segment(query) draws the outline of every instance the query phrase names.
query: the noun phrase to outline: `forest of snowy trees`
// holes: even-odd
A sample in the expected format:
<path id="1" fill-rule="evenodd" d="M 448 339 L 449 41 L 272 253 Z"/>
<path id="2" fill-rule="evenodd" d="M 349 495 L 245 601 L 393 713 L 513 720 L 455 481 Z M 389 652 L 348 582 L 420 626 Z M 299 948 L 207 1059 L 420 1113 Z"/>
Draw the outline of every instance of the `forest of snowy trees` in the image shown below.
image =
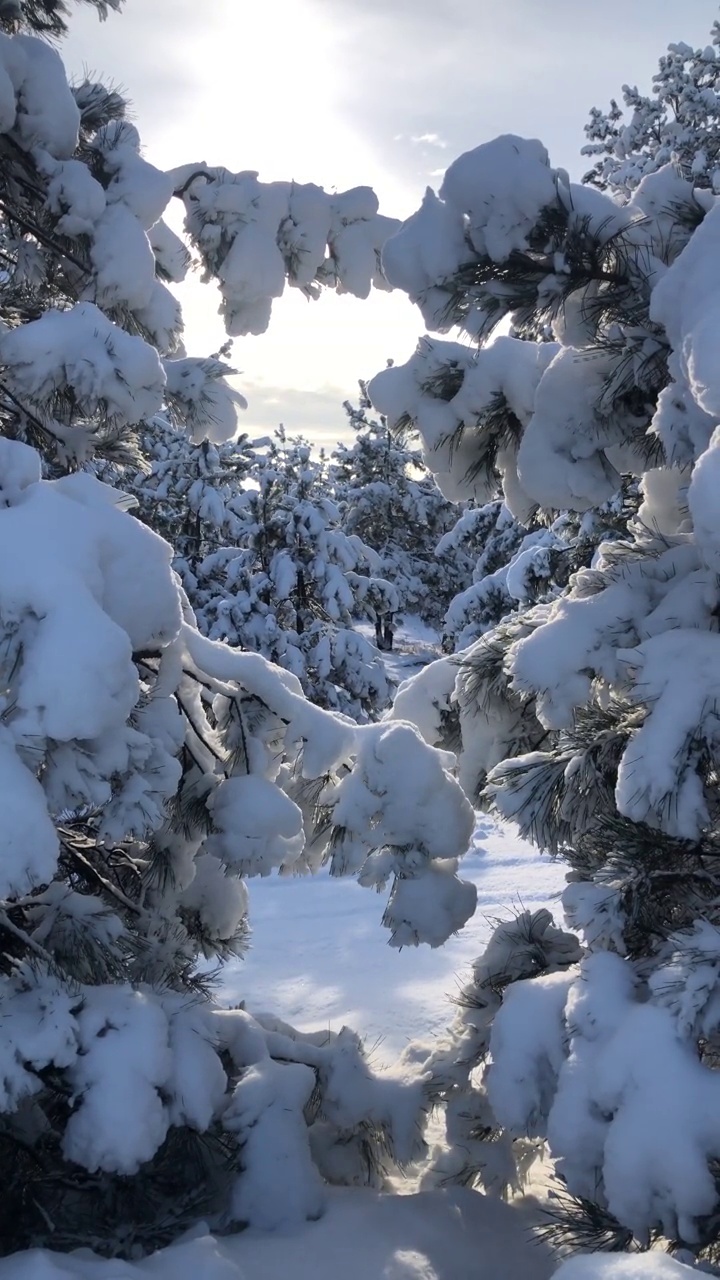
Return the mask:
<path id="1" fill-rule="evenodd" d="M 720 640 L 720 301 L 720 23 L 707 49 L 671 45 L 647 98 L 632 88 L 586 126 L 589 173 L 575 183 L 538 142 L 506 134 L 458 157 L 406 222 L 386 216 L 369 186 L 339 193 L 193 162 L 165 173 L 148 162 L 122 93 L 96 80 L 69 83 L 57 45 L 73 15 L 62 0 L 0 1 L 0 768 L 0 1277 L 129 1276 L 158 1250 L 188 1240 L 188 1275 L 245 1276 L 242 1262 L 202 1262 L 192 1241 L 201 1223 L 214 1241 L 333 1219 L 335 1187 L 391 1193 L 411 1173 L 422 1217 L 450 1202 L 478 1224 L 478 1280 L 633 1280 L 720 1273 Z M 478 811 L 491 813 L 568 867 L 559 911 L 509 909 L 465 982 L 444 1036 L 410 1046 L 398 1071 L 382 1071 L 353 1029 L 300 1031 L 275 1014 L 223 1001 L 222 966 L 249 947 L 253 878 L 328 873 L 383 896 L 382 922 L 391 947 L 440 947 L 474 917 L 477 888 L 462 872 Z M 246 432 L 230 352 L 188 354 L 183 344 L 182 281 L 195 269 L 216 293 L 228 338 L 266 332 L 274 300 L 293 287 L 321 306 L 323 292 L 402 291 L 427 331 L 410 357 L 378 371 L 338 412 L 338 447 L 319 452 L 281 427 L 265 437 Z M 436 658 L 403 683 L 397 636 L 410 619 L 437 635 Z M 387 1280 L 471 1278 L 470 1270 L 417 1270 L 411 1260 Z M 538 1198 L 530 1241 L 526 1205 L 506 1207 L 529 1186 Z M 114 22 L 123 0 L 88 0 Z M 173 203 L 184 212 L 184 237 L 171 229 Z M 51 1259 L 77 1249 L 77 1271 Z"/>

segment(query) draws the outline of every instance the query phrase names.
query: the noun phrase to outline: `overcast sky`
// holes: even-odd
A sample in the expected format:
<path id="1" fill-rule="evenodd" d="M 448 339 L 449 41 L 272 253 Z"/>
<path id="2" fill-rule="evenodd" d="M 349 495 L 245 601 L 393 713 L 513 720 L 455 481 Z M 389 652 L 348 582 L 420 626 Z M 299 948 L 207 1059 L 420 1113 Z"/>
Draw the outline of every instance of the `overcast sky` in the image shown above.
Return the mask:
<path id="1" fill-rule="evenodd" d="M 627 81 L 648 88 L 660 54 L 671 40 L 704 45 L 719 6 L 711 0 L 533 0 L 126 0 L 124 12 L 100 25 L 91 9 L 77 9 L 63 53 L 70 71 L 77 76 L 88 70 L 128 93 L 148 158 L 163 168 L 194 161 L 259 171 L 261 179 L 313 181 L 333 190 L 365 183 L 376 188 L 383 212 L 402 218 L 415 210 L 427 185 L 439 186 L 445 168 L 457 154 L 506 131 L 543 139 L 553 162 L 581 177 L 583 129 L 591 105 L 606 106 Z M 235 342 L 234 357 L 250 405 L 243 427 L 265 429 L 279 422 L 325 443 L 343 432 L 342 400 L 354 395 L 358 377 L 369 377 L 390 358 L 405 360 L 421 331 L 421 322 L 404 295 L 377 295 L 368 302 L 328 295 L 312 305 L 292 290 L 275 305 L 268 334 Z M 189 351 L 204 355 L 223 341 L 213 287 L 194 285 L 183 292 Z"/>

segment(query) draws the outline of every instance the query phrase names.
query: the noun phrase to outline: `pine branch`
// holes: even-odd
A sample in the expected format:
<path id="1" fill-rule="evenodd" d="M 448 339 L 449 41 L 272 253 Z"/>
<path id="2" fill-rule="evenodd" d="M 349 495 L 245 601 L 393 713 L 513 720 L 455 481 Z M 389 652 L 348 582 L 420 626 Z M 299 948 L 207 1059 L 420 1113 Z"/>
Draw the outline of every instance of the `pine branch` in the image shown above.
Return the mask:
<path id="1" fill-rule="evenodd" d="M 633 1233 L 625 1227 L 597 1200 L 572 1195 L 560 1181 L 556 1180 L 549 1194 L 549 1207 L 543 1207 L 542 1212 L 546 1221 L 534 1230 L 536 1235 L 555 1249 L 568 1249 L 573 1252 L 643 1252 L 634 1243 Z"/>
<path id="2" fill-rule="evenodd" d="M 141 908 L 101 873 L 80 850 L 74 842 L 70 833 L 63 838 L 62 829 L 58 828 L 58 832 L 61 837 L 61 847 L 70 858 L 81 870 L 81 874 L 95 884 L 132 914 L 138 916 L 142 915 Z"/>

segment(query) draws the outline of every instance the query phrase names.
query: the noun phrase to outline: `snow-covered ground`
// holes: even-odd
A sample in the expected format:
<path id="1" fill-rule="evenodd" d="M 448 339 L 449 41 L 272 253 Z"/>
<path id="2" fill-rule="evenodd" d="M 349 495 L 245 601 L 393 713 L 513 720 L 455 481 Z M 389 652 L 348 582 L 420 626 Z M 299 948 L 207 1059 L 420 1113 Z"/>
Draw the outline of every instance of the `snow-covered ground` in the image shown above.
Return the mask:
<path id="1" fill-rule="evenodd" d="M 358 886 L 354 880 L 335 879 L 324 873 L 313 877 L 254 880 L 251 884 L 252 948 L 245 958 L 225 968 L 224 988 L 228 1001 L 245 1000 L 250 1011 L 270 1010 L 303 1030 L 324 1027 L 335 1030 L 347 1023 L 377 1046 L 374 1065 L 392 1061 L 410 1040 L 439 1033 L 453 1014 L 448 998 L 456 992 L 469 965 L 482 948 L 495 919 L 516 909 L 554 906 L 563 885 L 563 865 L 544 857 L 517 837 L 512 830 L 480 818 L 471 849 L 463 861 L 461 875 L 477 884 L 479 909 L 466 928 L 437 950 L 408 948 L 398 951 L 386 945 L 386 934 L 380 925 L 386 897 Z"/>
<path id="2" fill-rule="evenodd" d="M 528 1220 L 524 1213 L 461 1188 L 392 1198 L 363 1191 L 334 1191 L 328 1212 L 319 1222 L 307 1223 L 289 1235 L 261 1233 L 253 1229 L 233 1237 L 215 1238 L 201 1228 L 195 1236 L 135 1264 L 100 1260 L 85 1250 L 72 1256 L 32 1250 L 0 1261 L 0 1280 L 128 1280 L 387 1280 L 548 1280 L 554 1268 L 541 1246 L 529 1241 Z"/>
<path id="3" fill-rule="evenodd" d="M 481 818 L 463 871 L 478 887 L 478 912 L 469 925 L 442 948 L 395 951 L 386 945 L 380 923 L 384 899 L 350 881 L 327 876 L 254 881 L 252 888 L 253 948 L 246 959 L 226 968 L 223 990 L 228 1001 L 245 999 L 251 1011 L 266 1007 L 302 1028 L 353 1026 L 376 1045 L 375 1064 L 392 1061 L 409 1040 L 440 1032 L 452 1014 L 448 999 L 485 940 L 494 918 L 515 908 L 553 905 L 563 881 L 561 866 L 541 857 L 510 831 Z M 219 1240 L 199 1229 L 197 1236 L 140 1263 L 99 1260 L 87 1251 L 69 1256 L 33 1251 L 0 1260 L 0 1280 L 225 1280 L 339 1280 L 451 1280 L 548 1280 L 554 1265 L 539 1246 L 529 1243 L 529 1219 L 521 1212 L 462 1188 L 401 1196 L 383 1196 L 361 1191 L 334 1191 L 324 1218 L 289 1234 L 250 1231 Z"/>
<path id="4" fill-rule="evenodd" d="M 442 948 L 397 951 L 387 946 L 380 922 L 385 899 L 351 881 L 322 875 L 252 882 L 253 947 L 246 959 L 226 968 L 223 991 L 229 1001 L 245 999 L 251 1011 L 267 1008 L 301 1028 L 353 1026 L 376 1045 L 374 1064 L 390 1063 L 408 1042 L 440 1032 L 453 1014 L 448 999 L 485 940 L 494 918 L 515 908 L 553 905 L 563 881 L 561 866 L 543 858 L 509 831 L 481 818 L 463 871 L 478 887 L 478 912 L 469 925 Z M 203 1233 L 140 1263 L 102 1262 L 88 1253 L 69 1256 L 33 1251 L 0 1261 L 0 1280 L 183 1280 L 338 1280 L 458 1280 L 546 1280 L 554 1269 L 541 1248 L 528 1242 L 528 1218 L 464 1188 L 398 1197 L 382 1197 L 369 1192 L 333 1192 L 327 1215 L 289 1235 L 247 1231 L 234 1238 L 218 1239 Z"/>
<path id="5" fill-rule="evenodd" d="M 418 616 L 402 614 L 396 622 L 392 652 L 382 652 L 382 658 L 389 680 L 397 686 L 408 679 L 426 665 L 441 656 L 440 645 L 441 638 L 438 631 L 426 624 Z M 354 621 L 354 628 L 370 642 L 375 643 L 375 630 L 373 625 L 366 621 Z"/>

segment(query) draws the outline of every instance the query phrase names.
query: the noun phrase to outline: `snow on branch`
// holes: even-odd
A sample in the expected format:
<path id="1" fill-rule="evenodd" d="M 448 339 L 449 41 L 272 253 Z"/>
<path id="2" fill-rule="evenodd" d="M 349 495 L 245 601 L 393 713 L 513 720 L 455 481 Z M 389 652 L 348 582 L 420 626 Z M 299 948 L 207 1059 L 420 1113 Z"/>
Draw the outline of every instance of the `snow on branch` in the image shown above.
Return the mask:
<path id="1" fill-rule="evenodd" d="M 381 263 L 382 246 L 401 224 L 378 213 L 378 200 L 370 188 L 362 187 L 333 195 L 314 185 L 291 182 L 261 183 L 256 172 L 233 173 L 225 169 L 192 163 L 173 171 L 174 194 L 184 201 L 188 236 L 200 255 L 207 278 L 218 280 L 222 301 L 220 309 L 229 335 L 264 333 L 269 324 L 273 299 L 282 296 L 286 283 L 301 290 L 307 297 L 317 297 L 324 285 L 365 299 L 373 288 L 389 288 Z"/>

